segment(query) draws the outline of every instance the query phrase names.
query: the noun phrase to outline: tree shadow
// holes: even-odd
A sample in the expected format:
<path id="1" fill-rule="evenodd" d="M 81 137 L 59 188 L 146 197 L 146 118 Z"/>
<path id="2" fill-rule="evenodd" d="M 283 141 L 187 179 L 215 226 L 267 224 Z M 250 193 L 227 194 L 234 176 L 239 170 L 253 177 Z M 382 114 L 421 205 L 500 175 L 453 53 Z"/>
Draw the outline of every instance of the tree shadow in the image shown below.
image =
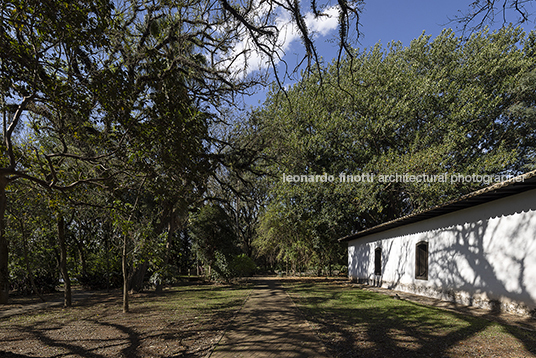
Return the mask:
<path id="1" fill-rule="evenodd" d="M 136 294 L 129 314 L 123 314 L 120 310 L 120 298 L 105 295 L 97 296 L 80 307 L 68 310 L 55 307 L 46 311 L 34 312 L 1 322 L 0 337 L 0 356 L 25 357 L 25 355 L 58 357 L 73 356 L 93 358 L 114 356 L 133 357 L 168 357 L 203 356 L 208 353 L 226 325 L 245 299 L 245 295 L 237 294 L 241 297 L 225 296 L 225 287 L 213 287 L 212 294 L 203 287 L 201 292 L 192 292 L 188 298 L 192 300 L 192 304 L 176 303 L 175 299 L 179 301 L 188 294 L 182 290 L 167 293 L 162 296 L 147 294 Z M 181 311 L 184 306 L 187 313 Z"/>
<path id="2" fill-rule="evenodd" d="M 258 282 L 255 290 L 227 329 L 222 341 L 218 344 L 214 351 L 214 357 L 252 357 L 256 356 L 307 357 L 315 356 L 320 357 L 327 356 L 322 352 L 324 348 L 320 341 L 313 334 L 307 321 L 303 319 L 301 312 L 294 306 L 288 296 L 276 281 Z M 308 287 L 314 286 L 310 281 L 303 284 Z"/>
<path id="3" fill-rule="evenodd" d="M 354 288 L 343 288 L 326 285 L 320 285 L 313 289 L 298 284 L 290 289 L 308 320 L 319 326 L 319 333 L 332 355 L 338 357 L 440 357 L 464 355 L 463 342 L 478 335 L 496 323 L 491 321 L 453 312 L 449 312 L 433 307 L 426 307 L 419 304 L 403 300 L 396 300 L 389 296 Z M 536 333 L 505 325 L 501 328 L 523 343 L 527 351 L 536 353 Z"/>
<path id="4" fill-rule="evenodd" d="M 501 315 L 506 311 L 518 313 L 536 312 L 536 228 L 534 224 L 535 216 L 533 206 L 534 194 L 527 193 L 507 200 L 500 200 L 416 223 L 409 224 L 361 238 L 349 244 L 349 261 L 352 275 L 369 284 L 373 284 L 372 252 L 380 244 L 384 253 L 381 282 L 381 286 L 391 289 L 414 293 L 450 301 L 456 304 L 485 308 L 489 310 L 488 317 L 500 322 Z M 429 242 L 429 271 L 427 280 L 419 280 L 415 278 L 415 245 L 421 241 Z M 529 344 L 534 344 L 522 331 L 514 329 L 511 334 L 517 335 L 527 349 L 534 349 Z M 531 320 L 526 316 L 525 320 Z"/>
<path id="5" fill-rule="evenodd" d="M 35 356 L 30 356 L 21 354 L 11 353 L 13 352 L 8 352 L 1 350 L 0 351 L 0 357 L 9 358 L 30 358 Z"/>

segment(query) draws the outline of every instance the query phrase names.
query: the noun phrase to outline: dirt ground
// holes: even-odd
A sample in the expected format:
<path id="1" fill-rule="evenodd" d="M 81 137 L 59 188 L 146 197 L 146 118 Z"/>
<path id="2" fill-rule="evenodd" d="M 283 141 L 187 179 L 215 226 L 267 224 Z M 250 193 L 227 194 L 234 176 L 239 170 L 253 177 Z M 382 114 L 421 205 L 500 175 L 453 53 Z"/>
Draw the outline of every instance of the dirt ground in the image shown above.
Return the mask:
<path id="1" fill-rule="evenodd" d="M 151 293 L 140 293 L 131 295 L 131 313 L 123 314 L 121 308 L 121 295 L 120 291 L 104 292 L 97 292 L 77 302 L 74 307 L 67 309 L 57 306 L 36 309 L 26 313 L 10 315 L 0 319 L 0 357 L 131 357 L 135 358 L 156 357 L 205 357 L 221 337 L 223 331 L 247 296 L 245 291 L 232 298 L 210 304 L 210 295 L 216 291 L 207 288 L 200 291 L 197 286 L 197 294 L 181 300 L 181 296 L 188 296 L 183 292 L 165 293 L 158 296 Z M 15 299 L 11 307 L 11 312 L 24 308 L 27 303 Z"/>
<path id="2" fill-rule="evenodd" d="M 53 303 L 42 304 L 35 298 L 14 298 L 7 308 L 0 308 L 0 357 L 131 357 L 135 358 L 158 357 L 206 357 L 221 338 L 225 329 L 248 297 L 251 287 L 243 284 L 238 286 L 206 285 L 194 285 L 169 289 L 160 296 L 149 292 L 131 295 L 131 313 L 123 314 L 121 310 L 121 295 L 120 291 L 81 293 L 75 294 L 75 307 L 66 309 L 61 306 L 61 293 L 46 296 Z M 536 320 L 509 315 L 492 315 L 487 311 L 472 309 L 418 296 L 399 293 L 402 300 L 414 300 L 420 303 L 487 319 L 509 326 L 521 328 L 536 338 Z M 455 348 L 462 356 L 467 352 L 481 352 L 483 356 L 497 356 L 493 347 L 484 347 L 479 340 L 465 342 L 473 347 L 461 346 Z M 516 352 L 515 341 L 494 342 L 501 352 Z M 344 341 L 327 342 L 331 352 L 345 352 Z M 377 291 L 384 294 L 393 296 L 396 292 L 363 286 L 359 287 L 352 288 Z M 327 336 L 330 332 L 329 323 L 336 324 L 339 320 L 336 316 L 324 322 Z M 343 279 L 336 279 L 332 284 L 342 286 L 353 285 Z M 527 357 L 536 357 L 529 352 Z M 364 341 L 358 344 L 368 344 Z"/>

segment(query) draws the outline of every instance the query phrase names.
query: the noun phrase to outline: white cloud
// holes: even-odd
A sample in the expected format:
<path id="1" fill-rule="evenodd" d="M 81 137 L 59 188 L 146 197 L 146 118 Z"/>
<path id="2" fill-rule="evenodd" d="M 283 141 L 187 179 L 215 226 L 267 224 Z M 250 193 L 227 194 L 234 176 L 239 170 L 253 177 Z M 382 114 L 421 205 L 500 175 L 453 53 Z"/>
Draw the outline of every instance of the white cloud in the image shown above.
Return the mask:
<path id="1" fill-rule="evenodd" d="M 315 19 L 313 13 L 307 13 L 305 20 L 307 25 L 310 30 L 323 36 L 324 36 L 331 31 L 337 28 L 338 24 L 339 6 L 333 6 L 322 12 L 328 16 L 321 16 Z"/>
<path id="2" fill-rule="evenodd" d="M 271 64 L 267 56 L 256 50 L 252 40 L 247 37 L 235 45 L 231 58 L 245 51 L 247 54 L 247 60 L 243 55 L 236 59 L 230 68 L 237 74 L 247 75 L 256 71 L 268 68 Z M 315 19 L 314 15 L 311 11 L 305 15 L 305 22 L 313 38 L 319 36 L 324 36 L 338 27 L 339 6 L 333 6 L 325 9 L 323 12 L 326 16 L 320 16 Z M 300 39 L 300 34 L 293 22 L 289 13 L 285 11 L 280 11 L 279 16 L 275 19 L 275 24 L 279 31 L 277 42 L 279 48 L 278 55 L 282 58 L 295 42 Z M 277 63 L 281 60 L 278 58 L 273 59 Z M 247 63 L 247 67 L 244 72 L 244 64 Z"/>

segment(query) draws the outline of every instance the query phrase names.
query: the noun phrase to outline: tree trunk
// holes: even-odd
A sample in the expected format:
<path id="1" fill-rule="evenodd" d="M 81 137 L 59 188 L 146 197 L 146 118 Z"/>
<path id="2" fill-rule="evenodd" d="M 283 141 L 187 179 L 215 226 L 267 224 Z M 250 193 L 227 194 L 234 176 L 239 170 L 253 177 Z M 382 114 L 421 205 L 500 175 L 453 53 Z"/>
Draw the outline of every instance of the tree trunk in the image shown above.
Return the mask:
<path id="1" fill-rule="evenodd" d="M 67 268 L 67 254 L 65 238 L 65 223 L 64 219 L 62 215 L 58 214 L 57 222 L 58 228 L 58 237 L 60 249 L 60 269 L 64 282 L 64 307 L 72 307 L 72 301 L 71 284 Z"/>
<path id="2" fill-rule="evenodd" d="M 46 301 L 43 296 L 36 287 L 29 259 L 28 250 L 28 242 L 24 226 L 24 220 L 20 220 L 21 227 L 21 231 L 23 242 L 23 251 L 27 274 L 29 278 L 32 289 L 38 296 L 42 302 Z"/>
<path id="3" fill-rule="evenodd" d="M 132 266 L 128 276 L 128 286 L 129 292 L 143 292 L 144 286 L 145 278 L 148 266 L 148 264 L 145 260 L 145 262 L 138 264 L 134 267 L 134 265 Z"/>
<path id="4" fill-rule="evenodd" d="M 105 245 L 105 252 L 106 272 L 106 287 L 107 293 L 110 289 L 110 266 L 109 243 L 110 239 L 109 234 L 112 230 L 112 226 L 108 224 L 105 228 L 103 235 L 104 235 Z"/>
<path id="5" fill-rule="evenodd" d="M 169 264 L 170 258 L 170 252 L 172 241 L 173 235 L 176 229 L 175 228 L 174 211 L 175 210 L 171 209 L 169 218 L 168 227 L 166 246 L 166 250 L 164 254 L 163 266 L 165 272 L 166 269 Z M 163 286 L 162 282 L 163 278 L 161 274 L 156 284 L 155 291 L 157 293 L 161 293 L 163 289 Z"/>
<path id="6" fill-rule="evenodd" d="M 5 235 L 5 213 L 7 202 L 5 190 L 7 184 L 7 180 L 4 176 L 0 176 L 0 304 L 7 304 L 9 295 L 9 282 L 8 259 L 8 246 L 7 239 Z"/>
<path id="7" fill-rule="evenodd" d="M 128 287 L 128 278 L 127 255 L 127 237 L 125 234 L 123 237 L 122 264 L 123 284 L 123 312 L 128 314 L 129 310 L 129 306 Z"/>
<path id="8" fill-rule="evenodd" d="M 80 258 L 81 268 L 81 274 L 84 276 L 86 276 L 87 272 L 87 266 L 85 258 L 84 247 L 83 243 L 81 239 L 76 239 L 77 246 Z"/>

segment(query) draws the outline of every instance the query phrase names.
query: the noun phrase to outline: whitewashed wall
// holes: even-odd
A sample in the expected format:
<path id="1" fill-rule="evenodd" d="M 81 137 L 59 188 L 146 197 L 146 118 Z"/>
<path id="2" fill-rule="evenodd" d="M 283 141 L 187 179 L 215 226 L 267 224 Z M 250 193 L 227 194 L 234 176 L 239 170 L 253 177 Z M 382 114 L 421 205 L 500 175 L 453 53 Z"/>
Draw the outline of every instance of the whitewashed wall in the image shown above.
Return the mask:
<path id="1" fill-rule="evenodd" d="M 348 265 L 350 278 L 385 287 L 459 302 L 463 304 L 503 310 L 520 314 L 536 313 L 536 189 L 530 191 L 430 219 L 364 237 L 348 242 Z M 421 241 L 428 241 L 429 260 L 428 280 L 415 279 L 415 252 L 416 244 Z M 382 276 L 374 276 L 374 251 L 377 246 L 382 247 Z"/>

